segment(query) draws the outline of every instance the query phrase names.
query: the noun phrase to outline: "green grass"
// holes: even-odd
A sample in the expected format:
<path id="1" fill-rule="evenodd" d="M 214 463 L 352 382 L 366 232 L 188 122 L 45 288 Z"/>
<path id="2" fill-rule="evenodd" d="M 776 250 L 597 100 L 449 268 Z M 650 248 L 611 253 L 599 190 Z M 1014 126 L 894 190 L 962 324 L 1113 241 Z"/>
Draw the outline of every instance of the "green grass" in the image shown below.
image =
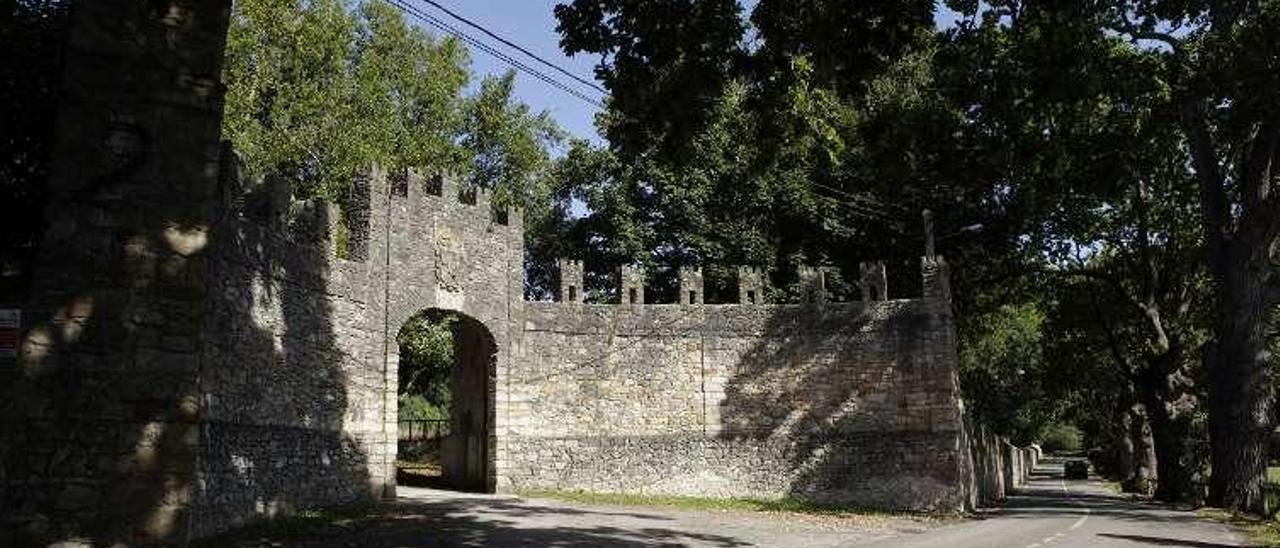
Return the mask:
<path id="1" fill-rule="evenodd" d="M 576 491 L 525 491 L 518 494 L 527 498 L 544 498 L 589 505 L 636 506 L 657 506 L 693 510 L 716 511 L 771 512 L 837 516 L 846 515 L 896 517 L 905 517 L 923 521 L 939 521 L 960 519 L 960 514 L 909 512 L 897 512 L 853 506 L 821 504 L 787 498 L 774 500 L 743 498 L 711 498 L 680 496 L 625 494 L 607 493 L 592 493 Z"/>
<path id="2" fill-rule="evenodd" d="M 1280 466 L 1272 466 L 1267 468 L 1266 479 L 1267 483 L 1273 483 L 1280 484 Z"/>
<path id="3" fill-rule="evenodd" d="M 361 504 L 352 506 L 329 509 L 312 509 L 299 511 L 295 514 L 275 518 L 209 538 L 196 541 L 190 545 L 194 548 L 222 548 L 233 546 L 242 541 L 263 538 L 290 538 L 315 534 L 335 525 L 340 526 L 377 516 L 377 504 Z"/>
<path id="4" fill-rule="evenodd" d="M 1244 532 L 1253 546 L 1268 548 L 1280 548 L 1280 523 L 1273 519 L 1269 519 L 1252 516 L 1241 515 L 1218 509 L 1203 509 L 1198 512 L 1203 516 L 1232 526 Z"/>

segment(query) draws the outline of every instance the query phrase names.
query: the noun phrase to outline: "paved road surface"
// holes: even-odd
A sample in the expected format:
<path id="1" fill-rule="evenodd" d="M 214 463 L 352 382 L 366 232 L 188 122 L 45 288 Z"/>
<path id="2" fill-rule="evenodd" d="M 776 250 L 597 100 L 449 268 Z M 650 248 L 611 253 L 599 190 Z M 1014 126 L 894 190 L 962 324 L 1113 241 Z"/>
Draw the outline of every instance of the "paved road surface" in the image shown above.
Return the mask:
<path id="1" fill-rule="evenodd" d="M 592 506 L 545 500 L 401 488 L 399 500 L 362 519 L 342 521 L 300 531 L 275 531 L 234 539 L 215 539 L 213 545 L 247 547 L 301 546 L 308 547 L 523 547 L 592 548 L 670 547 L 729 548 L 753 546 L 784 548 L 1057 548 L 1061 547 L 1206 548 L 1242 546 L 1240 538 L 1226 526 L 1197 518 L 1194 513 L 1122 500 L 1095 481 L 1063 481 L 1059 464 L 1045 466 L 1019 496 L 1012 497 L 1004 507 L 973 520 L 946 525 L 906 518 L 809 516 L 790 514 L 702 511 L 646 507 Z"/>
<path id="2" fill-rule="evenodd" d="M 1246 546 L 1243 537 L 1227 526 L 1199 518 L 1194 512 L 1181 511 L 1156 504 L 1129 502 L 1112 493 L 1097 481 L 1063 480 L 1060 463 L 1051 462 L 1041 467 L 1026 486 L 1003 507 L 983 519 L 937 528 L 918 534 L 901 534 L 876 542 L 852 544 L 859 547 L 876 548 L 1048 548 L 1082 547 L 1095 548 L 1151 548 L 1156 547 L 1211 548 Z"/>

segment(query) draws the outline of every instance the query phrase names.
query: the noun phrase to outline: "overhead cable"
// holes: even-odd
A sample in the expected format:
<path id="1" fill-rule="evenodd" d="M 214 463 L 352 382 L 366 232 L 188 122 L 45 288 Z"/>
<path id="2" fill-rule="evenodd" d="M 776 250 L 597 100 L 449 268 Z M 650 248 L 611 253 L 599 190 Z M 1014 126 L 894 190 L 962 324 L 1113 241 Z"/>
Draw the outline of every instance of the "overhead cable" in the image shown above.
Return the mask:
<path id="1" fill-rule="evenodd" d="M 389 4 L 403 12 L 445 33 L 452 35 L 519 70 L 526 73 L 567 94 L 598 108 L 603 108 L 603 104 L 599 100 L 594 99 L 558 80 L 519 61 L 433 16 L 407 4 L 404 0 L 388 0 Z"/>
<path id="2" fill-rule="evenodd" d="M 557 71 L 601 93 L 607 94 L 607 91 L 594 82 L 585 79 L 543 58 L 523 47 L 500 36 L 481 25 L 452 11 L 434 0 L 420 0 L 433 6 L 451 17 L 463 23 L 484 33 L 490 37 L 520 52 L 544 65 Z"/>

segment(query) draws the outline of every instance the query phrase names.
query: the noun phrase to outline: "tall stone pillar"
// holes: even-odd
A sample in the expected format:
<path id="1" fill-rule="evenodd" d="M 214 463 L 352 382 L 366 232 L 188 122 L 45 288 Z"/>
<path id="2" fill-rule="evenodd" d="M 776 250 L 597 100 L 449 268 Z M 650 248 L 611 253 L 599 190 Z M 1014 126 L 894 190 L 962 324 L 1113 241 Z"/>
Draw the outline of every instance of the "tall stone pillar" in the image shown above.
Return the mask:
<path id="1" fill-rule="evenodd" d="M 763 289 L 764 291 L 764 277 L 762 272 L 759 268 L 744 266 L 738 267 L 738 279 L 739 297 L 738 302 L 741 304 L 762 304 L 764 301 Z"/>
<path id="2" fill-rule="evenodd" d="M 679 299 L 681 304 L 695 305 L 704 303 L 704 277 L 701 269 L 694 267 L 681 267 L 679 271 L 679 289 L 680 295 Z"/>
<path id="3" fill-rule="evenodd" d="M 621 303 L 625 305 L 643 305 L 645 301 L 644 293 L 645 273 L 643 267 L 628 265 L 619 267 L 619 284 Z"/>
<path id="4" fill-rule="evenodd" d="M 201 411 L 197 385 L 206 301 L 207 248 L 218 205 L 219 147 L 223 89 L 220 77 L 231 0 L 96 0 L 77 2 L 67 49 L 50 182 L 52 196 L 32 286 L 28 291 L 18 359 L 0 359 L 0 545 L 42 545 L 62 541 L 130 545 L 182 542 L 188 529 Z"/>
<path id="5" fill-rule="evenodd" d="M 950 267 L 942 256 L 922 257 L 923 296 L 927 299 L 943 302 L 949 306 L 951 299 L 950 276 Z"/>
<path id="6" fill-rule="evenodd" d="M 560 291 L 559 298 L 562 303 L 581 303 L 585 301 L 583 286 L 583 264 L 580 260 L 562 259 L 558 261 L 560 277 Z"/>

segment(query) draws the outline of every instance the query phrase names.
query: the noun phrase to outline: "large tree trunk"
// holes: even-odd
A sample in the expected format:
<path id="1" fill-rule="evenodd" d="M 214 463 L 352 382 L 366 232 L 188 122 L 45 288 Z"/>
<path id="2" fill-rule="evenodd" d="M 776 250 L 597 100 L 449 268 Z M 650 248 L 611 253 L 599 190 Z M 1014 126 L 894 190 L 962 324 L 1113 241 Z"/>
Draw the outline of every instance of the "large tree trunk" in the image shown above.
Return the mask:
<path id="1" fill-rule="evenodd" d="M 1137 466 L 1136 444 L 1132 434 L 1135 418 L 1131 406 L 1122 401 L 1117 410 L 1118 427 L 1115 433 L 1114 446 L 1114 477 L 1120 481 L 1123 489 L 1127 492 L 1131 491 L 1131 483 L 1135 475 Z"/>
<path id="2" fill-rule="evenodd" d="M 1125 491 L 1145 495 L 1151 495 L 1157 478 L 1156 473 L 1157 460 L 1150 427 L 1140 405 L 1134 404 L 1128 412 L 1128 434 L 1129 444 L 1132 448 L 1132 472 L 1123 486 Z"/>
<path id="3" fill-rule="evenodd" d="M 1209 416 L 1212 468 L 1209 498 L 1212 505 L 1261 514 L 1264 504 L 1261 489 L 1267 462 L 1267 443 L 1271 431 L 1274 394 L 1266 329 L 1271 304 L 1267 284 L 1270 266 L 1265 245 L 1247 241 L 1247 234 L 1214 254 L 1221 254 L 1214 263 L 1219 307 L 1216 323 L 1216 339 L 1207 346 L 1205 357 L 1210 375 Z"/>
<path id="4" fill-rule="evenodd" d="M 1165 372 L 1176 371 L 1176 364 L 1166 362 L 1179 360 L 1177 353 L 1169 352 L 1155 358 L 1139 377 L 1137 388 L 1150 424 L 1156 462 L 1156 487 L 1154 498 L 1167 502 L 1178 502 L 1186 499 L 1191 491 L 1191 476 L 1187 468 L 1186 447 L 1186 438 L 1189 427 L 1186 413 L 1180 412 L 1177 392 L 1174 388 L 1174 375 Z"/>

